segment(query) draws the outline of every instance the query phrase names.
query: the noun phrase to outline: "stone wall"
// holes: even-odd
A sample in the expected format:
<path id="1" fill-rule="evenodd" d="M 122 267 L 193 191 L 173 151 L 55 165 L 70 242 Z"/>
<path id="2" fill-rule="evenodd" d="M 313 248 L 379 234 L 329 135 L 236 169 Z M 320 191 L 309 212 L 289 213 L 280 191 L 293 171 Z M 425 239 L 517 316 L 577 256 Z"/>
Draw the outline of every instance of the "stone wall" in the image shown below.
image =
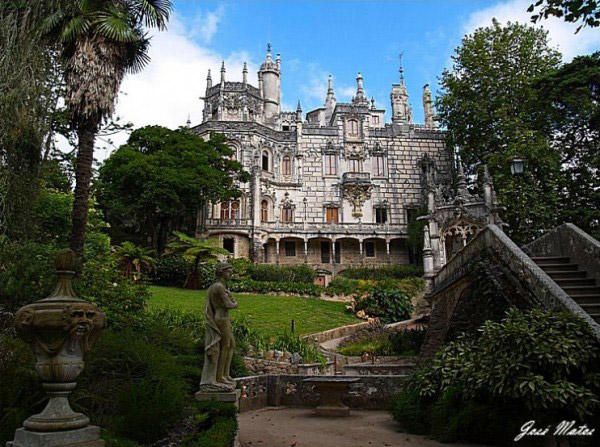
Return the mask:
<path id="1" fill-rule="evenodd" d="M 242 389 L 242 396 L 240 404 L 240 411 L 245 412 L 269 406 L 308 407 L 315 407 L 319 402 L 319 395 L 314 392 L 312 384 L 303 382 L 303 380 L 312 376 L 298 375 L 269 375 L 267 376 L 255 376 L 236 379 Z M 381 410 L 386 410 L 389 406 L 391 399 L 401 391 L 404 384 L 405 376 L 382 375 L 378 376 L 372 375 L 370 376 L 361 376 L 358 382 L 350 385 L 350 392 L 343 400 L 345 404 L 354 409 Z"/>
<path id="2" fill-rule="evenodd" d="M 322 343 L 331 340 L 351 335 L 367 327 L 373 323 L 367 322 L 363 322 L 355 324 L 338 327 L 333 329 L 312 334 L 304 336 L 314 342 L 318 343 Z"/>

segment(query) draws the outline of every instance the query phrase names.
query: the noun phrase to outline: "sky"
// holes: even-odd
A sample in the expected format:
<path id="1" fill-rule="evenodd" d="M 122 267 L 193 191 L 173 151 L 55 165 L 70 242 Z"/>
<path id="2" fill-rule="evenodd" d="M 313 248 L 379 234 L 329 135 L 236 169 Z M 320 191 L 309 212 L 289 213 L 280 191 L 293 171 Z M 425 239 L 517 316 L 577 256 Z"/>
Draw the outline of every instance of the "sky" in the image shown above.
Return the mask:
<path id="1" fill-rule="evenodd" d="M 212 69 L 213 82 L 219 80 L 221 61 L 225 61 L 227 81 L 241 81 L 243 63 L 248 62 L 250 83 L 256 85 L 256 73 L 266 54 L 267 42 L 272 44 L 274 55 L 280 52 L 282 60 L 282 110 L 295 110 L 299 99 L 304 113 L 324 104 L 328 75 L 332 74 L 337 102 L 349 102 L 356 90 L 356 74 L 362 72 L 366 93 L 376 100 L 376 106 L 387 109 L 385 121 L 389 120 L 389 96 L 392 83 L 398 82 L 399 54 L 403 54 L 404 76 L 413 110 L 413 121 L 423 122 L 421 93 L 424 84 L 429 83 L 435 97 L 439 78 L 443 69 L 450 66 L 452 53 L 464 36 L 479 27 L 489 25 L 494 17 L 502 23 L 511 22 L 530 23 L 527 8 L 533 0 L 312 0 L 308 1 L 276 0 L 173 0 L 174 10 L 166 32 L 152 32 L 151 61 L 142 73 L 127 76 L 122 85 L 115 112 L 122 121 L 133 123 L 135 128 L 151 124 L 174 128 L 184 125 L 189 116 L 193 126 L 201 122 L 203 105 L 200 99 L 205 90 L 207 70 Z M 584 29 L 575 35 L 576 25 L 550 18 L 541 24 L 549 32 L 550 44 L 562 52 L 564 61 L 570 61 L 574 56 L 600 50 L 600 32 L 596 29 Z M 122 133 L 97 142 L 96 158 L 101 161 L 128 138 Z"/>

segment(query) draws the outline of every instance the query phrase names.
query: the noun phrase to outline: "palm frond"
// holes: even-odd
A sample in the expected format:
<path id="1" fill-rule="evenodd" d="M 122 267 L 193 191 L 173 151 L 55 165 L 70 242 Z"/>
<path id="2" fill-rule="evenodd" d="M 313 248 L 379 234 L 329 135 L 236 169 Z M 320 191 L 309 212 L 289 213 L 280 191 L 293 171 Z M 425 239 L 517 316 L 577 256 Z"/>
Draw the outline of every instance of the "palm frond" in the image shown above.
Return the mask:
<path id="1" fill-rule="evenodd" d="M 143 22 L 146 27 L 155 27 L 161 30 L 166 28 L 166 24 L 170 16 L 172 9 L 172 2 L 169 0 L 129 0 L 129 6 L 138 22 Z"/>
<path id="2" fill-rule="evenodd" d="M 95 24 L 97 31 L 105 37 L 116 42 L 128 43 L 137 41 L 140 38 L 127 20 L 127 16 L 117 9 L 115 8 L 110 8 L 100 12 L 96 16 Z"/>
<path id="3" fill-rule="evenodd" d="M 89 18 L 83 15 L 79 15 L 71 18 L 65 25 L 62 30 L 60 34 L 60 41 L 65 42 L 73 41 L 86 33 L 90 30 L 91 24 Z"/>

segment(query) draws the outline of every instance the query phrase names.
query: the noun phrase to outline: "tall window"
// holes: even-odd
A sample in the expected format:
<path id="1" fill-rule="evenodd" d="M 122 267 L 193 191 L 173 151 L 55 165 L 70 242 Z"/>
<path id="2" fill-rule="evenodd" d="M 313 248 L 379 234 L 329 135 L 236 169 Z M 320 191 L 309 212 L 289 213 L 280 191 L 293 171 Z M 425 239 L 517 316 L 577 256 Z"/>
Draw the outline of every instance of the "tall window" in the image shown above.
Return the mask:
<path id="1" fill-rule="evenodd" d="M 377 154 L 373 156 L 373 175 L 377 177 L 381 177 L 385 175 L 384 160 L 384 156 L 380 154 Z"/>
<path id="2" fill-rule="evenodd" d="M 285 255 L 288 257 L 292 257 L 296 256 L 296 242 L 294 241 L 286 241 L 285 244 Z"/>
<path id="3" fill-rule="evenodd" d="M 261 203 L 261 221 L 263 222 L 267 222 L 268 220 L 268 201 L 266 200 L 262 200 Z"/>
<path id="4" fill-rule="evenodd" d="M 379 124 L 380 122 L 379 116 L 373 116 L 372 119 L 373 124 Z"/>
<path id="5" fill-rule="evenodd" d="M 289 223 L 293 222 L 293 208 L 287 207 L 283 208 L 282 209 L 282 222 Z"/>
<path id="6" fill-rule="evenodd" d="M 240 216 L 240 205 L 239 201 L 230 201 L 221 203 L 220 216 L 221 220 L 227 220 L 238 219 Z"/>
<path id="7" fill-rule="evenodd" d="M 334 244 L 335 250 L 335 258 L 334 258 L 336 263 L 341 263 L 341 246 L 340 242 L 336 241 Z"/>
<path id="8" fill-rule="evenodd" d="M 349 160 L 348 161 L 348 171 L 351 172 L 357 173 L 362 171 L 362 166 L 361 160 L 357 159 L 351 159 Z"/>
<path id="9" fill-rule="evenodd" d="M 291 174 L 291 161 L 289 156 L 285 156 L 282 161 L 282 175 L 286 176 L 290 176 Z"/>
<path id="10" fill-rule="evenodd" d="M 386 223 L 387 221 L 387 209 L 385 208 L 376 208 L 375 211 L 376 223 Z"/>
<path id="11" fill-rule="evenodd" d="M 338 223 L 338 216 L 339 218 L 338 212 L 338 208 L 333 207 L 329 207 L 327 208 L 326 209 L 326 223 Z"/>
<path id="12" fill-rule="evenodd" d="M 223 248 L 229 252 L 229 253 L 234 254 L 235 250 L 235 239 L 231 238 L 224 238 L 223 241 Z"/>
<path id="13" fill-rule="evenodd" d="M 347 122 L 348 128 L 348 133 L 351 135 L 357 135 L 358 133 L 358 122 L 355 120 L 350 120 Z"/>
<path id="14" fill-rule="evenodd" d="M 263 151 L 262 156 L 262 169 L 266 171 L 269 171 L 269 164 L 270 166 L 269 159 L 269 154 L 267 151 Z"/>
<path id="15" fill-rule="evenodd" d="M 337 158 L 336 154 L 325 154 L 325 175 L 337 175 Z"/>

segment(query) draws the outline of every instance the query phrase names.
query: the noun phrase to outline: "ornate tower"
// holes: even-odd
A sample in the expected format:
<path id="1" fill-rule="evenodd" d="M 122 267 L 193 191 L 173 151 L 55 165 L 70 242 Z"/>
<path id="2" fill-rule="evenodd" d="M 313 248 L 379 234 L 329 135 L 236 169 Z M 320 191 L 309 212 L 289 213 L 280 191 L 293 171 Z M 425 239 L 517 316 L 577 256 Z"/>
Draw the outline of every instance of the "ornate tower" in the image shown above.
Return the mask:
<path id="1" fill-rule="evenodd" d="M 400 84 L 392 84 L 392 89 L 390 97 L 391 98 L 392 118 L 393 123 L 403 124 L 412 122 L 412 113 L 408 98 L 407 90 L 404 83 L 403 68 L 401 61 L 402 54 L 400 57 L 400 66 L 399 70 L 400 76 Z"/>
<path id="2" fill-rule="evenodd" d="M 357 105 L 364 105 L 368 106 L 369 105 L 369 101 L 364 91 L 362 74 L 359 72 L 356 79 L 357 85 L 357 92 L 352 102 Z"/>
<path id="3" fill-rule="evenodd" d="M 436 128 L 437 126 L 436 122 L 433 108 L 431 92 L 429 86 L 429 84 L 425 84 L 423 88 L 423 104 L 425 121 L 425 125 L 430 128 Z"/>
<path id="4" fill-rule="evenodd" d="M 267 51 L 266 60 L 261 66 L 259 72 L 259 77 L 262 81 L 262 91 L 264 102 L 264 120 L 268 123 L 275 123 L 279 117 L 280 113 L 280 74 L 281 60 L 279 54 L 276 61 L 272 61 L 271 50 L 271 44 L 268 44 Z"/>

